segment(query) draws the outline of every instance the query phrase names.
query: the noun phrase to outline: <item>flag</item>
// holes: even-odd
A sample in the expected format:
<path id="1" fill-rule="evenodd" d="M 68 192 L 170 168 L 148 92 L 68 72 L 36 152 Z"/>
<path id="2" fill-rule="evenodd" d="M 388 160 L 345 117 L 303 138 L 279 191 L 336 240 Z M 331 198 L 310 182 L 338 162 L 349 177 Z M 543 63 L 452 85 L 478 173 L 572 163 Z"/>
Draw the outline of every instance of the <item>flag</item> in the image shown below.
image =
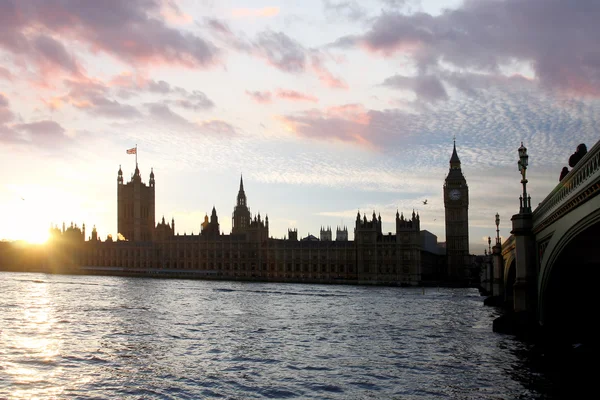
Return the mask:
<path id="1" fill-rule="evenodd" d="M 128 155 L 129 154 L 137 154 L 137 148 L 134 147 L 134 148 L 129 149 L 126 151 Z"/>

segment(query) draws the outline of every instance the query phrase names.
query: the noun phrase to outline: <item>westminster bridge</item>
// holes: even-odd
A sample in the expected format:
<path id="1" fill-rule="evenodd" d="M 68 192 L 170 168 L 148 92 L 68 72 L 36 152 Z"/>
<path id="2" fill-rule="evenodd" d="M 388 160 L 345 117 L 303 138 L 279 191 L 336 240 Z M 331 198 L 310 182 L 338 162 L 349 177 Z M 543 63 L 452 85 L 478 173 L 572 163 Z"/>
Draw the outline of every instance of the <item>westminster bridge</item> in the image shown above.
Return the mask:
<path id="1" fill-rule="evenodd" d="M 513 333 L 525 332 L 538 328 L 554 338 L 575 343 L 588 343 L 595 333 L 593 317 L 597 312 L 597 291 L 600 264 L 600 155 L 600 140 L 585 155 L 533 211 L 526 190 L 527 153 L 523 145 L 519 150 L 523 190 L 519 212 L 511 217 L 512 225 L 511 236 L 501 244 L 498 233 L 483 282 L 484 288 L 491 296 L 485 301 L 489 304 L 504 305 L 508 310 L 507 318 L 500 318 L 494 326 L 497 331 Z M 500 216 L 496 215 L 496 226 Z"/>

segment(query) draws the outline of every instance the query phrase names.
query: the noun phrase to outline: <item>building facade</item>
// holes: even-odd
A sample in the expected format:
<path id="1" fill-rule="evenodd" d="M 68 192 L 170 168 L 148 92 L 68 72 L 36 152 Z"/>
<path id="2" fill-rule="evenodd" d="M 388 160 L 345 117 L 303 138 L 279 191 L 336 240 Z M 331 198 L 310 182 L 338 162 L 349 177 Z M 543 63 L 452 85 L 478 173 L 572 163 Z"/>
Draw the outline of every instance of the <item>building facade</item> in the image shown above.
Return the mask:
<path id="1" fill-rule="evenodd" d="M 421 262 L 420 217 L 414 211 L 410 217 L 396 213 L 396 232 L 383 233 L 381 217 L 373 212 L 372 216 L 357 214 L 354 231 L 355 240 L 348 240 L 348 229 L 337 227 L 335 241 L 330 227 L 321 229 L 320 238 L 299 239 L 297 230 L 290 230 L 286 239 L 274 239 L 269 236 L 268 216 L 262 217 L 258 214 L 252 217 L 247 203 L 242 179 L 233 214 L 233 228 L 230 234 L 221 233 L 216 209 L 206 216 L 197 235 L 176 234 L 174 219 L 169 223 L 163 219 L 150 229 L 154 216 L 149 213 L 154 210 L 154 172 L 147 187 L 141 180 L 137 165 L 130 182 L 124 185 L 120 168 L 118 175 L 118 225 L 120 234 L 116 241 L 109 237 L 103 241 L 98 237 L 95 226 L 89 239 L 85 241 L 85 231 L 76 226 L 61 230 L 53 228 L 51 238 L 55 266 L 72 272 L 108 274 L 192 277 L 208 279 L 249 280 L 292 282 L 376 284 L 385 285 L 419 285 L 421 280 Z"/>
<path id="2" fill-rule="evenodd" d="M 85 241 L 85 231 L 75 226 L 63 230 L 53 229 L 51 237 L 54 259 L 49 264 L 78 273 L 201 278 L 206 279 L 249 280 L 289 282 L 367 284 L 412 286 L 422 284 L 424 278 L 439 281 L 443 279 L 437 266 L 445 263 L 445 254 L 430 249 L 437 246 L 437 237 L 429 234 L 426 247 L 420 227 L 420 216 L 414 212 L 406 217 L 398 211 L 395 218 L 395 232 L 383 233 L 381 216 L 373 211 L 372 215 L 357 213 L 354 229 L 354 240 L 349 240 L 347 227 L 336 227 L 335 240 L 331 227 L 321 227 L 319 238 L 312 235 L 300 239 L 296 229 L 289 229 L 287 238 L 277 239 L 269 237 L 269 216 L 252 215 L 249 208 L 242 177 L 232 216 L 232 231 L 228 234 L 221 232 L 217 212 L 213 206 L 210 217 L 206 215 L 197 234 L 176 234 L 175 221 L 166 222 L 164 216 L 158 224 L 154 224 L 155 196 L 155 178 L 152 170 L 148 186 L 143 183 L 137 163 L 129 183 L 124 183 L 122 171 L 119 167 L 117 183 L 118 223 L 119 234 L 115 241 L 109 236 L 104 242 L 98 237 L 95 226 L 89 239 Z M 464 259 L 468 258 L 468 189 L 460 168 L 460 163 L 454 147 L 448 176 L 444 185 L 448 264 L 447 276 L 460 277 L 464 268 Z"/>
<path id="3" fill-rule="evenodd" d="M 445 181 L 443 189 L 445 212 L 446 249 L 447 261 L 447 280 L 458 282 L 468 280 L 471 274 L 471 262 L 469 254 L 469 234 L 468 217 L 469 193 L 466 180 L 462 172 L 460 159 L 457 154 L 455 142 L 452 155 L 450 161 L 450 169 Z"/>

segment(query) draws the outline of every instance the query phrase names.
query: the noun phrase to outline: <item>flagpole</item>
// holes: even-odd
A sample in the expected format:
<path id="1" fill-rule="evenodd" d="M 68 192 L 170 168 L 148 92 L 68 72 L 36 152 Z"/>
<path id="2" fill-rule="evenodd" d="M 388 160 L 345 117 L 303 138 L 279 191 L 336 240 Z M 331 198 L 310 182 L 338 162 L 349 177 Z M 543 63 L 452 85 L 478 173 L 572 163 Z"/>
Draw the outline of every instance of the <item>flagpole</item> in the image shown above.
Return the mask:
<path id="1" fill-rule="evenodd" d="M 136 160 L 136 168 L 138 167 L 137 156 L 137 143 L 135 148 L 136 148 L 135 154 Z"/>

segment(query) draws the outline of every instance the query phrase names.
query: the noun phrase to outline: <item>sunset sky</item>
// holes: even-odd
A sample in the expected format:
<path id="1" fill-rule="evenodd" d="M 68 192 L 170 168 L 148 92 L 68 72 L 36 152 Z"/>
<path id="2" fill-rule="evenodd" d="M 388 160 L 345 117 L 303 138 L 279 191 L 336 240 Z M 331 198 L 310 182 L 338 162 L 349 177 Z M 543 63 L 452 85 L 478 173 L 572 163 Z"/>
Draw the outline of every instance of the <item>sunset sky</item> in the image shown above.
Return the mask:
<path id="1" fill-rule="evenodd" d="M 271 237 L 285 237 L 288 228 L 297 228 L 300 236 L 317 235 L 321 226 L 347 226 L 352 237 L 356 212 L 381 213 L 384 232 L 394 231 L 394 213 L 419 211 L 422 228 L 445 240 L 442 186 L 448 170 L 454 136 L 470 192 L 470 252 L 481 255 L 495 232 L 494 215 L 501 215 L 501 237 L 509 236 L 511 215 L 518 212 L 521 189 L 517 149 L 522 141 L 530 153 L 529 186 L 534 207 L 557 185 L 560 172 L 580 142 L 590 147 L 598 140 L 600 112 L 600 3 L 596 0 L 487 0 L 483 1 L 387 0 L 222 1 L 204 0 L 0 0 L 0 239 L 42 240 L 51 224 L 85 223 L 89 234 L 94 224 L 102 238 L 117 234 L 116 193 L 119 164 L 128 179 L 135 169 L 135 157 L 125 151 L 137 145 L 139 167 L 146 183 L 152 167 L 156 177 L 156 220 L 175 218 L 178 233 L 197 233 L 204 216 L 215 205 L 223 233 L 229 233 L 241 173 L 252 214 L 269 215 Z"/>

